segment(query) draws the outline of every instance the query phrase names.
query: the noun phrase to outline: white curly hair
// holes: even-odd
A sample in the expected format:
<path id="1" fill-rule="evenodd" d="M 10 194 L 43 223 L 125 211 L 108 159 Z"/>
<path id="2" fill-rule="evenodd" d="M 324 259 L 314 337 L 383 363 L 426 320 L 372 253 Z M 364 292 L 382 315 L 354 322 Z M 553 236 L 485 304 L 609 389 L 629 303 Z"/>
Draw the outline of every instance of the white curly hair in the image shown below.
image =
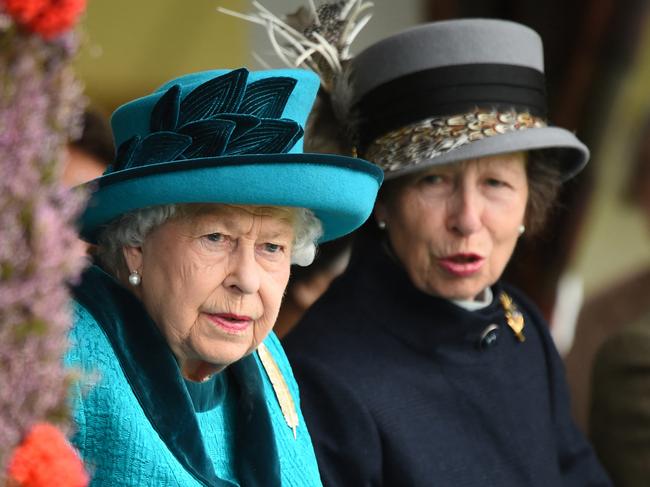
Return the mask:
<path id="1" fill-rule="evenodd" d="M 187 211 L 190 205 L 175 204 L 142 208 L 125 214 L 109 223 L 100 233 L 98 241 L 97 255 L 102 265 L 111 273 L 117 277 L 127 270 L 122 250 L 124 246 L 141 246 L 150 232 L 176 215 L 184 213 L 191 213 L 191 210 Z M 307 266 L 311 264 L 315 257 L 318 240 L 323 234 L 322 224 L 310 209 L 303 208 L 294 208 L 294 237 L 291 256 L 291 263 L 302 266 Z"/>

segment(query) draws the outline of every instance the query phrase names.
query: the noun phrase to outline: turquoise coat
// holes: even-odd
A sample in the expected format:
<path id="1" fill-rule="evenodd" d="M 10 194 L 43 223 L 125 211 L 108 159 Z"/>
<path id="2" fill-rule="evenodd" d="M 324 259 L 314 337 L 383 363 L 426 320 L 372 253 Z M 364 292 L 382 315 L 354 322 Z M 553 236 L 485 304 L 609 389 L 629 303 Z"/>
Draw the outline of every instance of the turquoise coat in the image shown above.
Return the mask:
<path id="1" fill-rule="evenodd" d="M 136 299 L 103 271 L 94 266 L 85 274 L 82 284 L 75 290 L 74 325 L 70 334 L 71 347 L 65 358 L 66 365 L 78 371 L 80 376 L 73 386 L 71 401 L 76 431 L 71 439 L 80 452 L 91 474 L 93 486 L 321 486 L 320 479 L 310 437 L 299 409 L 298 389 L 283 350 L 273 332 L 264 342 L 284 378 L 298 411 L 299 424 L 295 432 L 287 425 L 269 378 L 257 352 L 237 362 L 207 382 L 198 384 L 183 380 L 173 355 L 159 331 Z"/>

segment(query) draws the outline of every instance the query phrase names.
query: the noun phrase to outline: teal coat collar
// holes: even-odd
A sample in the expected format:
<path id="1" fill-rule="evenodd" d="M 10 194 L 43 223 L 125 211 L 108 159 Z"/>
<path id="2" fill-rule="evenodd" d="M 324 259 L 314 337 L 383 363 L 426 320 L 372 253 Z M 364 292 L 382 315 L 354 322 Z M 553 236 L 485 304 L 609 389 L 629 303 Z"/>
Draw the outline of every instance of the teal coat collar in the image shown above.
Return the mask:
<path id="1" fill-rule="evenodd" d="M 94 265 L 85 272 L 81 284 L 73 290 L 75 299 L 89 311 L 108 337 L 131 388 L 150 422 L 180 464 L 202 484 L 209 487 L 233 486 L 231 482 L 219 478 L 205 449 L 191 400 L 174 356 L 164 338 L 139 301 L 110 276 Z M 238 476 L 241 486 L 280 486 L 280 470 L 272 423 L 265 399 L 262 377 L 254 357 L 249 355 L 225 369 L 231 376 L 231 384 L 236 387 L 238 400 L 235 450 Z"/>

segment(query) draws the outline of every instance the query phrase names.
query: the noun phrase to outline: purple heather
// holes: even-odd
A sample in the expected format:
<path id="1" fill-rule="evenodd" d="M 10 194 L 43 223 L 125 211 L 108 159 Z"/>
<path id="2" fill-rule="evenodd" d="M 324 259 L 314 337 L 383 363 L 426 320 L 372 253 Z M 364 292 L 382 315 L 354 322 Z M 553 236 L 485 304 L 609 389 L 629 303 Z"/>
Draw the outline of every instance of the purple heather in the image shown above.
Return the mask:
<path id="1" fill-rule="evenodd" d="M 20 33 L 0 11 L 0 117 L 0 485 L 4 485 L 3 476 L 9 455 L 35 422 L 50 421 L 63 428 L 67 427 L 65 411 L 69 373 L 63 369 L 61 359 L 67 347 L 66 335 L 71 324 L 70 299 L 67 284 L 77 279 L 84 264 L 82 244 L 78 240 L 73 224 L 85 200 L 85 195 L 62 187 L 59 178 L 66 141 L 79 131 L 83 101 L 80 84 L 75 78 L 70 63 L 76 48 L 74 34 L 63 35 L 55 42 L 47 42 L 37 37 Z"/>

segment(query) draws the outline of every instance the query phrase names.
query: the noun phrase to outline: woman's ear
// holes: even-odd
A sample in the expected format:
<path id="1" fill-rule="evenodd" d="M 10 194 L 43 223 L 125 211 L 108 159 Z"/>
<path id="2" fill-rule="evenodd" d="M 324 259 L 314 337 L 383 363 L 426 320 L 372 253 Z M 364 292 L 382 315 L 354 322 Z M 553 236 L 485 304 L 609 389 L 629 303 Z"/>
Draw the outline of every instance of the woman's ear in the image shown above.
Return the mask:
<path id="1" fill-rule="evenodd" d="M 123 254 L 127 268 L 127 271 L 130 273 L 136 271 L 142 275 L 143 258 L 142 247 L 128 246 L 124 245 L 122 248 Z"/>
<path id="2" fill-rule="evenodd" d="M 373 212 L 374 217 L 376 222 L 386 222 L 388 212 L 385 201 L 378 199 L 375 204 Z"/>
<path id="3" fill-rule="evenodd" d="M 388 222 L 391 210 L 404 184 L 404 177 L 397 180 L 391 180 L 387 182 L 381 187 L 374 206 L 373 215 L 380 228 L 385 228 Z"/>

